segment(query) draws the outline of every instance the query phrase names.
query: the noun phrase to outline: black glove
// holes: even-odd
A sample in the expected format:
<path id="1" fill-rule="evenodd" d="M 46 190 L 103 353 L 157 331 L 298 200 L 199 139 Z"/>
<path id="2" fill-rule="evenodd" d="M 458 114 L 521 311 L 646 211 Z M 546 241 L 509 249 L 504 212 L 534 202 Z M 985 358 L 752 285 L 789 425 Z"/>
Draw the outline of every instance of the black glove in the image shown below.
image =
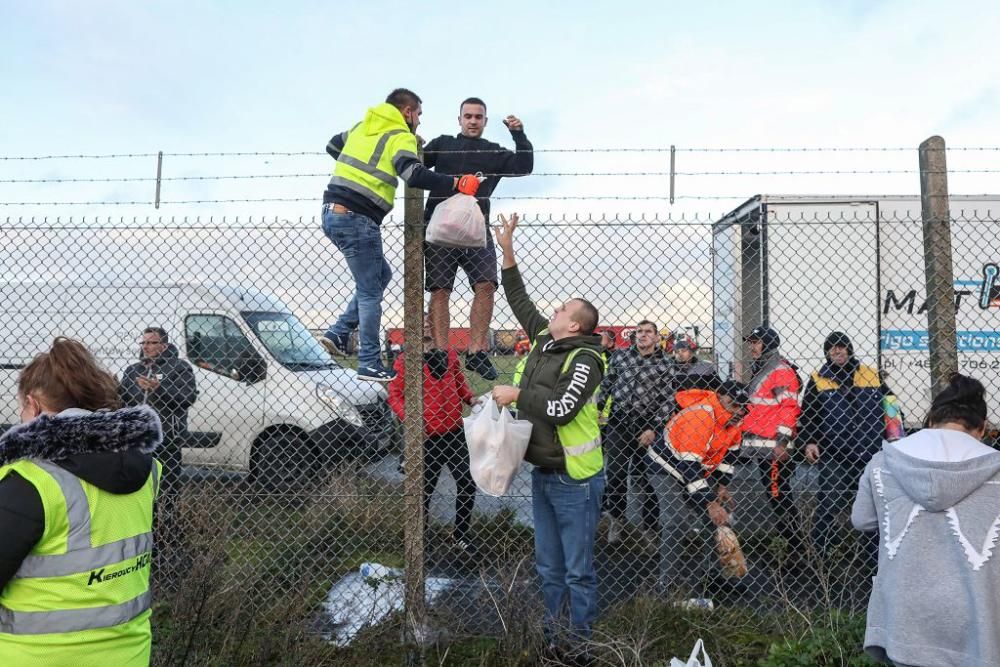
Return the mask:
<path id="1" fill-rule="evenodd" d="M 447 351 L 434 349 L 429 351 L 424 354 L 424 360 L 433 378 L 439 380 L 447 373 L 448 367 L 448 355 Z"/>

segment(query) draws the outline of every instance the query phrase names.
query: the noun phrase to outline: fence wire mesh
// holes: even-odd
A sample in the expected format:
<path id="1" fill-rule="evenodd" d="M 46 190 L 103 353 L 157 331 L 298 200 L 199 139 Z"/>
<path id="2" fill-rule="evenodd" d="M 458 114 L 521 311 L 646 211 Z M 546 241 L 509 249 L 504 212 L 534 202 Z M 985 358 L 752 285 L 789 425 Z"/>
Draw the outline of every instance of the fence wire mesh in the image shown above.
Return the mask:
<path id="1" fill-rule="evenodd" d="M 403 411 L 402 376 L 386 385 L 358 380 L 356 336 L 334 355 L 319 340 L 351 302 L 355 285 L 343 256 L 324 235 L 321 219 L 233 224 L 141 220 L 50 225 L 8 220 L 0 229 L 3 407 L 0 424 L 17 423 L 16 381 L 19 369 L 59 335 L 81 339 L 122 382 L 125 401 L 148 402 L 169 422 L 153 584 L 176 612 L 160 648 L 177 652 L 206 624 L 236 622 L 251 628 L 295 625 L 341 646 L 385 629 L 403 610 L 405 506 L 402 443 L 404 427 L 428 433 L 424 449 L 426 595 L 431 627 L 457 635 L 537 635 L 543 600 L 535 574 L 531 465 L 522 464 L 506 494 L 496 498 L 474 488 L 462 422 L 475 398 L 514 381 L 515 369 L 531 347 L 500 286 L 486 332 L 471 331 L 474 291 L 461 269 L 447 298 L 449 359 L 442 368 L 425 370 L 423 417 Z M 526 217 L 516 230 L 518 265 L 533 301 L 546 317 L 571 297 L 587 298 L 601 313 L 597 333 L 608 331 L 606 375 L 598 393 L 606 484 L 594 555 L 601 614 L 648 595 L 684 605 L 742 608 L 763 615 L 779 609 L 864 611 L 878 554 L 878 540 L 851 529 L 849 518 L 861 470 L 889 435 L 920 427 L 929 407 L 931 386 L 923 232 L 919 198 L 764 198 L 754 198 L 728 215 L 686 221 L 659 217 Z M 1000 198 L 955 199 L 951 225 L 959 370 L 982 381 L 992 396 L 999 388 Z M 398 363 L 403 350 L 403 224 L 389 218 L 379 232 L 392 276 L 385 291 L 380 339 L 386 364 Z M 746 560 L 745 576 L 731 553 L 720 561 L 715 527 L 705 506 L 721 482 L 728 490 L 721 497 Z M 747 417 L 742 417 L 722 381 L 748 382 Z M 158 378 L 158 388 L 129 391 L 127 377 Z M 787 436 L 788 460 L 775 463 L 775 447 Z M 763 351 L 743 339 L 762 325 L 777 332 L 755 332 Z M 193 374 L 197 396 L 182 397 L 188 374 Z M 483 333 L 484 357 L 466 354 Z M 154 357 L 140 342 L 165 343 Z M 481 377 L 488 365 L 498 370 L 494 382 Z"/>

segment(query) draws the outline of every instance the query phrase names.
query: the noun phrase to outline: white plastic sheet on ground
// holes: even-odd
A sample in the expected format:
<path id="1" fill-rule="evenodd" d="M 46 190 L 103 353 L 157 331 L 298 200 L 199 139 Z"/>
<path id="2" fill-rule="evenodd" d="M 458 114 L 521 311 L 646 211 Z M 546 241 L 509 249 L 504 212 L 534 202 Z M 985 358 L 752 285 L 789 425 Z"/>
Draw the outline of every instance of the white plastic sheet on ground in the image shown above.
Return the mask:
<path id="1" fill-rule="evenodd" d="M 386 619 L 391 613 L 403 611 L 405 595 L 404 570 L 373 563 L 363 563 L 358 571 L 345 576 L 333 586 L 324 602 L 324 608 L 328 616 L 328 622 L 332 629 L 326 639 L 337 646 L 348 646 L 362 629 L 376 625 Z M 439 595 L 453 585 L 454 579 L 427 577 L 425 591 L 427 603 L 431 604 Z"/>

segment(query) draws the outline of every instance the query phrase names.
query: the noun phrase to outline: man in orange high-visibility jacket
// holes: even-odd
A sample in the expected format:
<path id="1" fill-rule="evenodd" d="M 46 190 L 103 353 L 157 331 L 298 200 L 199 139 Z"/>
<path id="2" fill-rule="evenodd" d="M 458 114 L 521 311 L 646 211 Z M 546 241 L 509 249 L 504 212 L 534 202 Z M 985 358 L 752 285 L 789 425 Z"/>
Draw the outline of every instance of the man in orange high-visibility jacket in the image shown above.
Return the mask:
<path id="1" fill-rule="evenodd" d="M 749 397 L 743 385 L 732 380 L 722 383 L 717 392 L 705 389 L 691 389 L 676 393 L 678 412 L 670 419 L 647 453 L 651 481 L 659 499 L 662 524 L 660 547 L 660 584 L 663 589 L 676 588 L 695 597 L 707 597 L 703 586 L 712 562 L 713 526 L 725 525 L 730 520 L 725 505 L 731 501 L 728 489 L 741 443 L 741 424 Z M 695 557 L 686 555 L 685 540 L 694 531 L 697 549 Z"/>
<path id="2" fill-rule="evenodd" d="M 748 384 L 749 399 L 748 412 L 743 424 L 743 456 L 756 460 L 768 501 L 776 516 L 776 523 L 764 517 L 751 517 L 759 525 L 776 524 L 779 534 L 787 541 L 790 552 L 799 552 L 802 542 L 799 528 L 795 523 L 795 512 L 790 482 L 794 467 L 790 456 L 796 424 L 801 411 L 798 397 L 801 385 L 796 366 L 783 357 L 779 351 L 780 337 L 774 329 L 759 325 L 745 339 L 753 360 L 752 376 Z"/>

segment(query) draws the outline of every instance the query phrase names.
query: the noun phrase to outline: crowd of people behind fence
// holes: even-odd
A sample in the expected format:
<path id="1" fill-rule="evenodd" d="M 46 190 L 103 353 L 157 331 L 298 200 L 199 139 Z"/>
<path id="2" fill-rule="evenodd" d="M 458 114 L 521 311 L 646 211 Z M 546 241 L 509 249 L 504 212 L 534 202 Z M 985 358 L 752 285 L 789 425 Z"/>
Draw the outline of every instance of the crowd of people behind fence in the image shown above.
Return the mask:
<path id="1" fill-rule="evenodd" d="M 550 654 L 582 664 L 593 661 L 586 647 L 598 609 L 595 543 L 602 511 L 607 518 L 607 541 L 620 541 L 627 519 L 629 477 L 636 483 L 643 540 L 660 551 L 659 588 L 662 593 L 720 597 L 759 592 L 763 577 L 746 577 L 750 571 L 795 564 L 810 552 L 827 558 L 844 540 L 840 522 L 861 479 L 853 520 L 858 528 L 883 528 L 870 517 L 866 487 L 887 498 L 889 470 L 872 464 L 894 447 L 886 438 L 901 435 L 898 424 L 887 430 L 887 419 L 898 418 L 898 402 L 877 370 L 856 357 L 848 334 L 833 330 L 822 343 L 824 363 L 810 372 L 804 390 L 798 367 L 782 355 L 780 334 L 763 322 L 744 337 L 752 364 L 745 384 L 725 378 L 696 356 L 697 342 L 687 335 L 674 339 L 671 356 L 661 347 L 656 322 L 638 321 L 632 346 L 612 353 L 614 340 L 598 334 L 599 311 L 580 295 L 566 300 L 546 318 L 532 303 L 517 263 L 514 239 L 519 217 L 500 215 L 495 234 L 503 255 L 499 282 L 525 337 L 514 344 L 519 360 L 510 384 L 495 384 L 490 398 L 533 425 L 524 460 L 530 463 L 535 556 L 545 610 L 544 627 Z M 382 297 L 390 276 L 377 225 L 393 207 L 397 175 L 411 187 L 431 190 L 424 218 L 432 221 L 434 207 L 455 193 L 476 196 L 489 228 L 489 198 L 501 177 L 529 175 L 534 166 L 523 123 L 513 115 L 504 119 L 515 145 L 514 152 L 481 138 L 488 119 L 485 101 L 470 96 L 459 105 L 459 135 L 431 140 L 421 164 L 416 134 L 423 103 L 414 92 L 398 88 L 353 128 L 333 137 L 327 149 L 337 162 L 324 198 L 323 230 L 345 258 L 357 285 L 354 299 L 321 340 L 331 354 L 346 354 L 349 337 L 356 329 L 360 338 L 358 378 L 390 384 L 401 416 L 401 375 L 381 363 L 378 340 Z M 474 293 L 471 342 L 464 367 L 492 382 L 499 375 L 486 354 L 485 337 L 498 281 L 492 242 L 484 249 L 439 248 L 425 242 L 425 271 L 431 299 L 424 363 L 425 390 L 433 396 L 425 405 L 426 451 L 446 451 L 437 440 L 458 435 L 456 404 L 472 401 L 454 353 L 448 350 L 449 297 L 458 267 L 464 270 Z M 998 641 L 973 632 L 928 644 L 916 610 L 898 625 L 890 611 L 870 615 L 865 645 L 874 656 L 904 664 L 937 664 L 939 656 L 950 656 L 948 664 L 998 663 Z M 780 540 L 776 564 L 760 545 L 734 563 L 714 560 L 712 540 L 745 508 L 769 507 L 773 518 L 747 517 L 774 528 Z M 985 428 L 985 404 L 966 402 L 982 385 L 956 377 L 953 392 L 938 395 L 934 406 L 966 430 Z M 819 466 L 819 503 L 810 535 L 804 535 L 791 479 L 796 465 L 801 462 Z M 893 538 L 888 517 L 884 535 L 859 539 L 862 567 L 883 572 L 923 505 L 915 505 L 900 534 Z M 450 448 L 447 463 L 457 483 L 455 545 L 475 553 L 467 528 L 469 505 L 468 462 Z M 991 474 L 999 453 L 976 451 L 984 456 L 970 458 Z M 980 559 L 988 559 L 997 536 L 994 523 Z M 927 431 L 959 428 L 932 416 Z M 426 407 L 437 406 L 451 415 L 446 424 Z M 996 566 L 985 585 L 997 593 Z M 733 543 L 728 539 L 721 552 L 733 557 Z M 876 576 L 872 607 L 882 593 Z M 934 467 L 932 458 L 910 465 Z M 434 487 L 425 476 L 425 493 Z"/>
<path id="2" fill-rule="evenodd" d="M 424 508 L 445 465 L 457 482 L 453 545 L 467 555 L 479 552 L 470 528 L 476 493 L 462 431 L 463 408 L 479 401 L 471 392 L 458 354 L 448 346 L 449 299 L 458 268 L 463 268 L 473 291 L 472 336 L 463 367 L 492 382 L 500 377 L 487 352 L 486 335 L 499 285 L 525 334 L 510 384 L 495 384 L 488 397 L 533 426 L 524 459 L 530 465 L 534 552 L 544 608 L 546 653 L 572 664 L 592 664 L 589 642 L 599 607 L 595 546 L 603 513 L 606 541 L 612 545 L 632 536 L 658 555 L 658 595 L 701 607 L 751 600 L 813 554 L 828 562 L 838 549 L 853 548 L 862 572 L 874 573 L 864 647 L 877 659 L 901 665 L 1000 665 L 1000 565 L 992 558 L 1000 526 L 1000 453 L 983 444 L 987 413 L 983 385 L 959 374 L 934 399 L 924 430 L 898 439 L 897 401 L 878 370 L 857 357 L 849 335 L 834 330 L 821 342 L 824 362 L 816 369 L 800 369 L 782 354 L 780 333 L 762 323 L 743 338 L 752 364 L 745 382 L 721 377 L 690 334 L 678 332 L 664 349 L 657 323 L 647 318 L 636 323 L 634 342 L 623 350 L 599 332 L 599 310 L 584 296 L 570 297 L 546 316 L 531 299 L 516 259 L 517 216 L 500 216 L 494 235 L 503 255 L 498 275 L 493 240 L 484 249 L 426 248 L 425 256 L 430 309 L 424 319 Z M 176 511 L 172 496 L 181 463 L 179 437 L 198 394 L 192 367 L 177 356 L 164 330 L 151 325 L 142 334 L 140 359 L 116 380 L 80 342 L 59 338 L 22 370 L 17 390 L 22 422 L 0 438 L 0 663 L 21 664 L 149 664 L 153 524 L 162 533 Z M 532 148 L 519 118 L 507 116 L 514 152 L 481 138 L 488 119 L 484 100 L 469 97 L 459 105 L 459 135 L 429 141 L 421 163 L 416 134 L 423 103 L 415 93 L 401 88 L 327 145 L 337 164 L 323 200 L 322 230 L 343 255 L 356 284 L 351 304 L 320 340 L 332 355 L 346 354 L 350 335 L 359 332 L 358 379 L 388 383 L 390 405 L 400 419 L 417 418 L 405 410 L 402 355 L 389 368 L 380 357 L 381 302 L 392 273 L 383 253 L 379 225 L 394 203 L 397 179 L 431 192 L 425 216 L 455 192 L 476 197 L 488 225 L 490 196 L 501 177 L 527 175 L 533 170 Z M 819 495 L 809 534 L 791 481 L 796 464 L 818 466 Z M 734 530 L 772 529 L 774 540 L 739 544 Z M 638 501 L 639 526 L 629 525 L 629 481 Z M 847 540 L 847 517 L 865 537 Z"/>

